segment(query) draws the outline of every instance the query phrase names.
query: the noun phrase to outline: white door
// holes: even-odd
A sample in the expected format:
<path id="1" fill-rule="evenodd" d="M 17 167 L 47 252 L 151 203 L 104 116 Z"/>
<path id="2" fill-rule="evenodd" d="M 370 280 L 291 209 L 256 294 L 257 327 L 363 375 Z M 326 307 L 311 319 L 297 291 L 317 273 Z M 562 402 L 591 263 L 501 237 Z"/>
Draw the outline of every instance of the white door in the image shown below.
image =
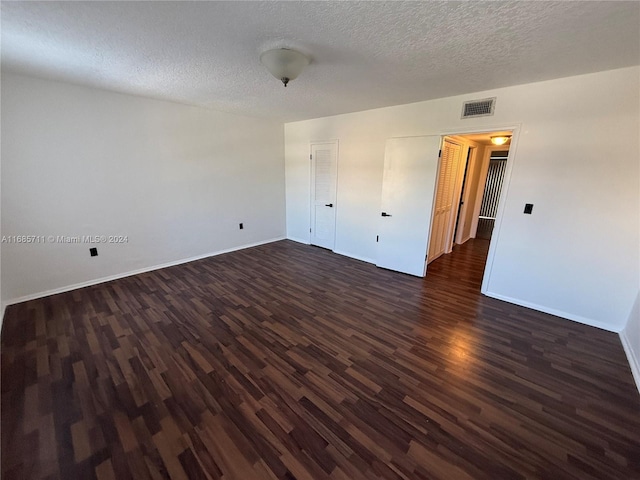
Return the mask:
<path id="1" fill-rule="evenodd" d="M 377 266 L 417 276 L 424 276 L 426 272 L 425 262 L 431 219 L 441 136 L 425 136 L 421 137 L 393 138 L 386 141 L 380 222 L 379 226 Z"/>
<path id="2" fill-rule="evenodd" d="M 311 227 L 310 244 L 333 250 L 335 242 L 336 200 L 337 168 L 337 160 L 338 146 L 337 142 L 329 142 L 325 143 L 311 144 L 311 199 Z"/>
<path id="3" fill-rule="evenodd" d="M 453 216 L 456 188 L 456 182 L 461 161 L 462 146 L 444 139 L 441 157 L 437 183 L 433 216 L 433 223 L 431 231 L 429 246 L 428 263 L 429 263 L 446 252 L 452 239 L 452 230 L 454 226 Z"/>

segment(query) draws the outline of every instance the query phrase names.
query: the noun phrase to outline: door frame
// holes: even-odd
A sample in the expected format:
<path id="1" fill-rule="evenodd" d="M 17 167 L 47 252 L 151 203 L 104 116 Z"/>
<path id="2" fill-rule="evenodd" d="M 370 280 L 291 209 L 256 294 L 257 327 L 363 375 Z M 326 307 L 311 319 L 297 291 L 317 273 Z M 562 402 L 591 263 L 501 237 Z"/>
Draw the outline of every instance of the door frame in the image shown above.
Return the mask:
<path id="1" fill-rule="evenodd" d="M 502 227 L 506 200 L 508 196 L 510 185 L 512 172 L 515 160 L 521 124 L 517 123 L 518 124 L 485 126 L 473 128 L 453 128 L 442 130 L 441 133 L 442 137 L 458 135 L 464 135 L 502 131 L 511 131 L 511 138 L 505 174 L 503 180 L 493 232 L 491 238 L 482 281 L 481 294 L 486 295 L 490 281 L 498 243 Z"/>
<path id="2" fill-rule="evenodd" d="M 309 186 L 310 190 L 309 201 L 309 243 L 311 246 L 312 234 L 311 229 L 313 228 L 314 212 L 313 212 L 315 197 L 315 168 L 314 170 L 315 161 L 312 157 L 313 146 L 318 145 L 335 144 L 336 152 L 336 159 L 335 186 L 335 210 L 334 217 L 333 248 L 330 250 L 335 252 L 335 240 L 337 237 L 337 214 L 339 171 L 339 139 L 330 139 L 328 140 L 313 140 L 309 142 Z"/>

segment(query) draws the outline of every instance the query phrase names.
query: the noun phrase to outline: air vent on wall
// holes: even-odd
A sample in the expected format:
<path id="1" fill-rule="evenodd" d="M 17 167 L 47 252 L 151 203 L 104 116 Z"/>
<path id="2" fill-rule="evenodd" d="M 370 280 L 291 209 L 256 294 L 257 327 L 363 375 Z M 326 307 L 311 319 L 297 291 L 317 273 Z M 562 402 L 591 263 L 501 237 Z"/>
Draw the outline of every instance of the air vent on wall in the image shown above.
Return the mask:
<path id="1" fill-rule="evenodd" d="M 485 116 L 490 116 L 494 114 L 494 109 L 495 105 L 496 97 L 495 97 L 484 99 L 465 102 L 464 101 L 461 118 L 471 118 Z"/>

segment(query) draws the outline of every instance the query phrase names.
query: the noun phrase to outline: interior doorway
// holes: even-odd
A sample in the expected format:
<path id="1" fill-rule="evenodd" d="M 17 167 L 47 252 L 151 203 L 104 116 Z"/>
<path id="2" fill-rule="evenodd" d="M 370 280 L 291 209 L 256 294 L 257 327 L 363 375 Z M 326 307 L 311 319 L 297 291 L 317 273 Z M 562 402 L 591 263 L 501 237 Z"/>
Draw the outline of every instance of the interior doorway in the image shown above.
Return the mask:
<path id="1" fill-rule="evenodd" d="M 484 252 L 483 264 L 487 263 L 487 258 L 491 253 L 490 245 L 498 214 L 503 182 L 506 176 L 512 132 L 507 130 L 476 133 L 468 133 L 444 136 L 435 192 L 427 260 L 427 265 L 441 257 L 461 251 L 469 251 L 469 242 L 475 245 L 473 250 Z M 442 211 L 446 212 L 446 219 L 438 218 Z M 467 243 L 466 249 L 459 248 Z"/>
<path id="2" fill-rule="evenodd" d="M 383 268 L 421 277 L 426 276 L 429 263 L 448 256 L 457 244 L 463 246 L 475 239 L 480 206 L 488 169 L 486 153 L 492 148 L 490 137 L 502 133 L 510 136 L 512 132 L 517 136 L 517 126 L 504 128 L 507 132 L 489 131 L 485 133 L 471 133 L 467 131 L 454 134 L 444 134 L 391 138 L 386 141 L 379 223 L 379 229 L 375 239 L 377 246 L 376 266 Z M 484 255 L 481 293 L 485 293 L 490 283 L 493 259 L 497 242 L 484 240 L 489 252 Z M 499 200 L 495 217 L 495 233 L 499 233 L 503 209 Z M 506 187 L 511 171 L 511 161 L 508 159 L 503 177 Z M 504 188 L 498 197 L 504 197 L 508 189 Z M 435 218 L 442 210 L 447 213 L 440 218 Z"/>

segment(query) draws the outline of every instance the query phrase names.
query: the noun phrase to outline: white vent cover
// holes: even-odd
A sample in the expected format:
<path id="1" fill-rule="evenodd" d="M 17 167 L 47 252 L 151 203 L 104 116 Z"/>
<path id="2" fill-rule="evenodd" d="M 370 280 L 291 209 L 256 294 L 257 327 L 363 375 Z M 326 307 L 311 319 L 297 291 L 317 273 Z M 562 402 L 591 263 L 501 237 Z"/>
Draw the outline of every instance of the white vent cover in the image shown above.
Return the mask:
<path id="1" fill-rule="evenodd" d="M 462 119 L 493 115 L 495 106 L 496 97 L 486 99 L 469 101 L 463 103 L 462 115 L 461 117 Z"/>

